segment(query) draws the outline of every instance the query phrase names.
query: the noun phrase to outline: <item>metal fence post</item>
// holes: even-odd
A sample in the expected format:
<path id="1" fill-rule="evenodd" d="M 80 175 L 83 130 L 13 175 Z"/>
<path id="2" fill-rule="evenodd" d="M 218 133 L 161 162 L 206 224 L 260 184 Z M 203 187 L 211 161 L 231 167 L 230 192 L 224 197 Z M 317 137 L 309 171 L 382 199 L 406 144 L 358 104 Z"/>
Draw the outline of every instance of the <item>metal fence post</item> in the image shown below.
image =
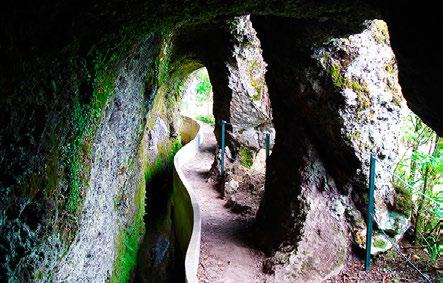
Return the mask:
<path id="1" fill-rule="evenodd" d="M 266 159 L 268 159 L 270 150 L 270 133 L 267 132 L 265 138 L 265 143 L 266 155 Z"/>
<path id="2" fill-rule="evenodd" d="M 370 169 L 369 188 L 369 192 L 368 215 L 367 227 L 366 242 L 366 248 L 365 269 L 367 273 L 370 269 L 371 253 L 372 231 L 373 221 L 374 199 L 375 172 L 375 162 L 376 162 L 374 154 L 371 154 L 370 161 Z"/>
<path id="3" fill-rule="evenodd" d="M 225 129 L 226 121 L 222 120 L 221 123 L 221 159 L 221 176 L 224 176 L 224 168 L 225 150 Z"/>

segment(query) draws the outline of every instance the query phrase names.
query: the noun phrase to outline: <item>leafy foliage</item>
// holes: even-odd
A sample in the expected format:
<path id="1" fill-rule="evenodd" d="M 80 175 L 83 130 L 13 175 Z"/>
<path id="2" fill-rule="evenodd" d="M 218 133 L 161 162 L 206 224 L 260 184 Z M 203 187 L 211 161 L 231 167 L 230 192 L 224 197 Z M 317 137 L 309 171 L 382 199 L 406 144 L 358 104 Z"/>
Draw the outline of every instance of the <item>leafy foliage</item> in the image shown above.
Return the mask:
<path id="1" fill-rule="evenodd" d="M 196 94 L 196 98 L 198 103 L 202 103 L 207 101 L 212 93 L 212 86 L 210 82 L 209 76 L 206 70 L 205 69 L 201 69 L 196 72 L 196 74 L 198 82 L 195 90 Z"/>
<path id="2" fill-rule="evenodd" d="M 215 124 L 215 119 L 213 115 L 209 115 L 205 116 L 203 115 L 199 115 L 195 118 L 198 120 L 202 122 L 212 126 L 212 128 Z"/>
<path id="3" fill-rule="evenodd" d="M 244 166 L 248 168 L 251 168 L 252 164 L 253 166 L 254 158 L 254 153 L 252 150 L 245 147 L 241 147 L 239 151 L 240 159 L 240 163 Z"/>
<path id="4" fill-rule="evenodd" d="M 443 203 L 443 191 L 442 187 L 443 183 L 442 175 L 443 169 L 443 140 L 433 131 L 428 127 L 415 115 L 411 113 L 407 118 L 404 130 L 404 142 L 407 146 L 407 150 L 398 165 L 395 171 L 394 182 L 395 187 L 402 192 L 410 192 L 414 201 L 412 207 L 413 212 L 412 217 L 412 221 L 415 227 L 415 242 L 424 244 L 430 256 L 432 261 L 436 261 L 441 253 L 441 247 L 439 246 L 440 220 L 443 216 L 441 208 Z M 397 202 L 403 198 L 405 194 L 401 195 L 397 195 Z"/>

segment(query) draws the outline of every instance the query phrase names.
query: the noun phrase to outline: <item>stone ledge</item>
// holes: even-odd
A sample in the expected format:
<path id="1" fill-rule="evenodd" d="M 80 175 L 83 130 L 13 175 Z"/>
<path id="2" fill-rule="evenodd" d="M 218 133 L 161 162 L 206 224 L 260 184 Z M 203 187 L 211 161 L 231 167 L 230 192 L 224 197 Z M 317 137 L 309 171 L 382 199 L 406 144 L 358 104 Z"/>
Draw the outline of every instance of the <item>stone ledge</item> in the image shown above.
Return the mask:
<path id="1" fill-rule="evenodd" d="M 198 282 L 197 275 L 200 251 L 201 229 L 201 221 L 200 210 L 198 202 L 192 186 L 185 177 L 182 166 L 196 155 L 202 142 L 203 134 L 202 136 L 200 124 L 191 118 L 184 116 L 182 126 L 180 130 L 180 134 L 193 139 L 186 144 L 182 149 L 178 151 L 174 158 L 174 195 L 173 199 L 174 205 L 174 218 L 176 221 L 176 228 L 177 240 L 182 251 L 184 251 L 185 263 L 185 278 L 186 282 Z M 186 198 L 186 202 L 182 201 Z"/>

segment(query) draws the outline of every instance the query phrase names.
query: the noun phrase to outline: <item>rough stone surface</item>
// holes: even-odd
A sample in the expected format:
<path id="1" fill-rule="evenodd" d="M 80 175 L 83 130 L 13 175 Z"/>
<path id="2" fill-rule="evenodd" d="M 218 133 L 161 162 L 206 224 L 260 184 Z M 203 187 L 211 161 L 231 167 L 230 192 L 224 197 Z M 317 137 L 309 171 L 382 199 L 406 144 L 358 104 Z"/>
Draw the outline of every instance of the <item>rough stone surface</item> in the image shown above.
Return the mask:
<path id="1" fill-rule="evenodd" d="M 259 207 L 262 196 L 263 198 L 265 179 L 265 168 L 257 166 L 249 168 L 243 167 L 237 159 L 231 166 L 224 180 L 224 189 L 223 194 L 226 201 L 226 206 L 236 213 L 240 213 L 246 215 L 255 216 Z M 254 164 L 262 162 L 256 159 L 260 159 L 255 157 Z M 257 154 L 257 156 L 262 156 L 262 154 Z"/>
<path id="2" fill-rule="evenodd" d="M 305 216 L 303 227 L 299 234 L 298 246 L 296 250 L 291 246 L 282 246 L 272 259 L 277 264 L 274 271 L 277 282 L 319 282 L 337 274 L 343 268 L 346 258 L 349 244 L 347 224 L 344 209 L 336 209 L 337 205 L 341 205 L 345 199 L 340 197 L 333 179 L 327 173 L 318 155 L 313 148 L 309 148 L 304 160 L 304 167 L 300 168 L 301 180 L 301 193 L 298 198 L 302 207 L 302 212 Z M 294 215 L 301 212 L 293 211 Z"/>
<path id="3" fill-rule="evenodd" d="M 308 46 L 310 53 L 315 33 L 323 31 L 328 37 L 356 33 L 355 23 L 374 17 L 373 8 L 379 8 L 387 20 L 391 31 L 393 47 L 399 63 L 400 80 L 411 108 L 418 113 L 441 134 L 443 129 L 440 99 L 442 59 L 435 34 L 440 31 L 439 18 L 440 11 L 432 5 L 418 5 L 414 2 L 398 4 L 394 1 L 290 1 L 283 1 L 277 5 L 266 1 L 234 1 L 221 5 L 216 1 L 205 3 L 197 1 L 146 1 L 136 0 L 127 5 L 117 0 L 93 2 L 87 1 L 74 1 L 34 3 L 19 0 L 6 2 L 0 11 L 2 43 L 0 47 L 2 62 L 0 69 L 0 121 L 2 126 L 0 132 L 0 243 L 1 265 L 0 280 L 32 281 L 35 270 L 41 265 L 45 275 L 51 276 L 50 271 L 63 248 L 59 248 L 63 241 L 59 236 L 48 236 L 54 229 L 75 231 L 75 227 L 66 228 L 70 215 L 64 210 L 65 196 L 69 191 L 69 168 L 63 155 L 68 151 L 76 134 L 73 109 L 75 99 L 80 99 L 82 107 L 87 105 L 93 90 L 90 76 L 95 67 L 104 67 L 98 60 L 112 58 L 117 47 L 131 45 L 152 30 L 157 31 L 180 22 L 201 21 L 200 31 L 219 15 L 238 15 L 245 12 L 293 19 L 290 26 L 294 31 L 300 28 L 300 22 L 308 27 L 314 22 L 318 25 L 294 41 Z M 274 66 L 282 60 L 285 71 L 277 75 L 290 87 L 280 89 L 286 96 L 272 100 L 280 112 L 292 113 L 296 108 L 293 99 L 295 86 L 292 66 L 299 67 L 309 61 L 306 57 L 296 61 L 303 54 L 287 48 L 285 38 L 292 34 L 281 24 L 271 27 L 276 36 L 271 42 L 275 49 L 260 37 L 264 52 L 274 53 L 277 57 L 267 61 L 273 73 L 279 73 Z M 276 178 L 287 179 L 280 188 L 284 193 L 281 199 L 277 193 L 276 202 L 286 209 L 285 199 L 291 199 L 285 188 L 293 189 L 296 179 L 290 172 L 284 170 Z M 277 143 L 284 143 L 275 153 L 292 159 L 297 157 L 285 143 L 298 146 L 293 138 L 297 133 L 288 129 L 286 141 L 280 139 Z M 212 55 L 226 46 L 209 37 L 198 37 L 203 50 L 214 41 L 217 48 L 209 49 Z M 269 211 L 269 221 L 286 228 L 286 214 L 278 211 L 275 217 Z M 281 115 L 276 119 L 281 131 L 285 122 L 296 128 L 290 115 Z M 213 72 L 224 74 L 225 68 L 214 68 Z M 50 171 L 55 171 L 58 178 L 50 180 Z M 42 255 L 37 251 L 58 251 L 53 254 L 47 252 Z M 278 104 L 278 100 L 288 104 L 286 108 Z M 316 146 L 322 157 L 321 147 L 316 140 Z M 273 84 L 273 92 L 279 89 Z M 268 175 L 275 174 L 271 168 Z M 421 21 L 410 21 L 419 17 Z M 283 159 L 275 157 L 277 163 Z M 184 37 L 194 35 L 188 32 Z M 202 42 L 201 38 L 210 38 Z"/>
<path id="4" fill-rule="evenodd" d="M 232 98 L 230 102 L 230 114 L 229 121 L 233 124 L 231 137 L 239 144 L 254 148 L 259 149 L 264 147 L 264 136 L 265 132 L 270 132 L 274 137 L 275 133 L 272 123 L 272 112 L 267 88 L 265 80 L 266 64 L 263 59 L 260 42 L 250 20 L 250 16 L 241 16 L 229 21 L 228 23 L 232 37 L 232 60 L 227 63 L 229 86 L 232 92 Z"/>
<path id="5" fill-rule="evenodd" d="M 365 21 L 365 30 L 359 34 L 352 35 L 348 38 L 332 40 L 325 46 L 315 51 L 313 58 L 319 61 L 327 76 L 333 76 L 335 86 L 339 88 L 344 103 L 340 105 L 334 110 L 338 112 L 339 118 L 342 122 L 340 133 L 344 143 L 350 145 L 359 165 L 356 171 L 356 182 L 361 182 L 362 186 L 353 186 L 353 196 L 360 208 L 364 207 L 365 190 L 368 186 L 369 174 L 369 156 L 373 152 L 377 159 L 376 167 L 375 220 L 379 229 L 392 231 L 396 236 L 404 233 L 409 225 L 407 221 L 401 220 L 409 217 L 391 213 L 390 208 L 394 207 L 395 191 L 391 181 L 394 168 L 399 161 L 400 135 L 401 126 L 406 112 L 406 107 L 398 80 L 398 75 L 395 57 L 389 44 L 389 36 L 386 23 L 380 20 Z M 312 88 L 317 96 L 325 95 L 318 80 L 311 79 Z M 402 223 L 402 227 L 394 227 L 395 223 Z M 392 217 L 399 218 L 393 221 Z"/>
<path id="6" fill-rule="evenodd" d="M 115 261 L 118 241 L 117 237 L 122 225 L 132 218 L 137 208 L 133 202 L 138 181 L 143 177 L 142 166 L 138 163 L 133 172 L 129 171 L 129 167 L 132 162 L 140 163 L 136 158 L 140 140 L 140 134 L 143 128 L 146 111 L 146 98 L 140 94 L 143 86 L 144 76 L 153 59 L 151 44 L 149 38 L 140 48 L 138 52 L 124 64 L 120 71 L 115 89 L 115 96 L 111 101 L 104 120 L 98 132 L 94 143 L 93 162 L 90 179 L 90 186 L 86 192 L 78 233 L 73 243 L 57 268 L 56 281 L 87 282 L 107 282 L 111 277 Z M 116 204 L 116 200 L 123 203 Z"/>
<path id="7" fill-rule="evenodd" d="M 147 145 L 148 146 L 144 147 L 148 157 L 149 162 L 152 164 L 158 155 L 160 147 L 170 135 L 170 131 L 169 127 L 162 118 L 158 116 L 151 119 L 155 119 L 155 124 L 153 129 L 148 129 L 145 132 L 145 140 L 148 141 Z M 150 112 L 150 116 L 154 116 L 151 114 Z"/>
<path id="8" fill-rule="evenodd" d="M 238 211 L 246 211 L 255 215 L 257 209 L 263 193 L 263 187 L 265 175 L 264 157 L 265 139 L 266 132 L 270 134 L 270 147 L 272 148 L 275 138 L 275 132 L 272 120 L 272 111 L 267 86 L 265 81 L 266 65 L 263 59 L 261 45 L 249 16 L 240 16 L 228 21 L 230 51 L 231 57 L 226 62 L 228 81 L 227 89 L 230 99 L 225 105 L 220 104 L 220 100 L 215 99 L 214 108 L 229 107 L 229 116 L 224 118 L 229 122 L 226 127 L 226 139 L 227 147 L 232 154 L 229 158 L 225 158 L 225 169 L 227 178 L 223 183 L 221 188 L 229 206 Z M 213 172 L 219 172 L 220 152 L 217 152 L 216 158 L 213 168 Z M 215 112 L 216 120 L 222 119 Z M 216 133 L 221 129 L 216 126 Z M 256 156 L 259 152 L 263 152 L 260 156 Z M 220 86 L 215 85 L 215 91 Z M 250 168 L 255 164 L 254 169 Z"/>
<path id="9" fill-rule="evenodd" d="M 254 23 L 264 48 L 264 58 L 269 63 L 267 80 L 274 112 L 277 135 L 273 153 L 268 163 L 265 195 L 258 213 L 259 233 L 265 234 L 263 245 L 269 247 L 278 240 L 268 266 L 280 280 L 318 282 L 336 274 L 343 266 L 351 243 L 362 244 L 365 237 L 369 158 L 370 152 L 374 152 L 379 160 L 377 164 L 376 206 L 375 221 L 378 227 L 385 230 L 398 238 L 407 227 L 407 217 L 392 211 L 396 193 L 391 183 L 391 174 L 398 159 L 399 137 L 400 126 L 403 116 L 404 101 L 398 84 L 395 58 L 389 45 L 389 37 L 385 23 L 378 20 L 366 21 L 359 32 L 355 32 L 350 36 L 339 36 L 334 39 L 323 38 L 324 26 L 320 23 L 302 23 L 279 19 L 258 19 Z M 282 63 L 271 52 L 277 37 L 284 34 L 289 40 L 281 40 L 280 45 L 287 54 L 294 54 L 294 61 Z M 298 44 L 290 38 L 311 38 L 311 45 Z M 267 224 L 275 217 L 280 218 L 281 222 L 278 227 Z M 381 244 L 378 240 L 379 247 L 374 247 L 374 251 L 386 250 L 390 246 Z M 290 159 L 291 163 L 290 169 L 281 164 Z M 340 255 L 328 259 L 326 255 Z M 276 28 L 280 29 L 277 34 L 272 34 Z M 353 239 L 348 236 L 348 231 L 353 235 Z M 278 133 L 285 133 L 283 138 Z"/>

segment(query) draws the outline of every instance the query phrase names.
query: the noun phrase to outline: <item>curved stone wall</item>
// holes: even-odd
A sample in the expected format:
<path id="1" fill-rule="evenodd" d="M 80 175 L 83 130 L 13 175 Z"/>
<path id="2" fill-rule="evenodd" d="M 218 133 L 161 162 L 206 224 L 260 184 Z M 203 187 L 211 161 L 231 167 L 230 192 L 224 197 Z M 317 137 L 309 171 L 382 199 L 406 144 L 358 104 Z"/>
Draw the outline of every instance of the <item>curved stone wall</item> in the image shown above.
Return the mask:
<path id="1" fill-rule="evenodd" d="M 180 254 L 184 255 L 186 282 L 198 282 L 197 275 L 197 271 L 198 267 L 200 250 L 201 222 L 200 211 L 196 196 L 193 191 L 192 187 L 186 178 L 182 170 L 182 166 L 192 158 L 199 150 L 199 146 L 202 141 L 202 135 L 200 131 L 200 125 L 195 121 L 188 117 L 183 117 L 182 124 L 180 128 L 180 135 L 183 142 L 189 142 L 174 156 L 173 197 L 173 208 L 174 226 Z"/>

